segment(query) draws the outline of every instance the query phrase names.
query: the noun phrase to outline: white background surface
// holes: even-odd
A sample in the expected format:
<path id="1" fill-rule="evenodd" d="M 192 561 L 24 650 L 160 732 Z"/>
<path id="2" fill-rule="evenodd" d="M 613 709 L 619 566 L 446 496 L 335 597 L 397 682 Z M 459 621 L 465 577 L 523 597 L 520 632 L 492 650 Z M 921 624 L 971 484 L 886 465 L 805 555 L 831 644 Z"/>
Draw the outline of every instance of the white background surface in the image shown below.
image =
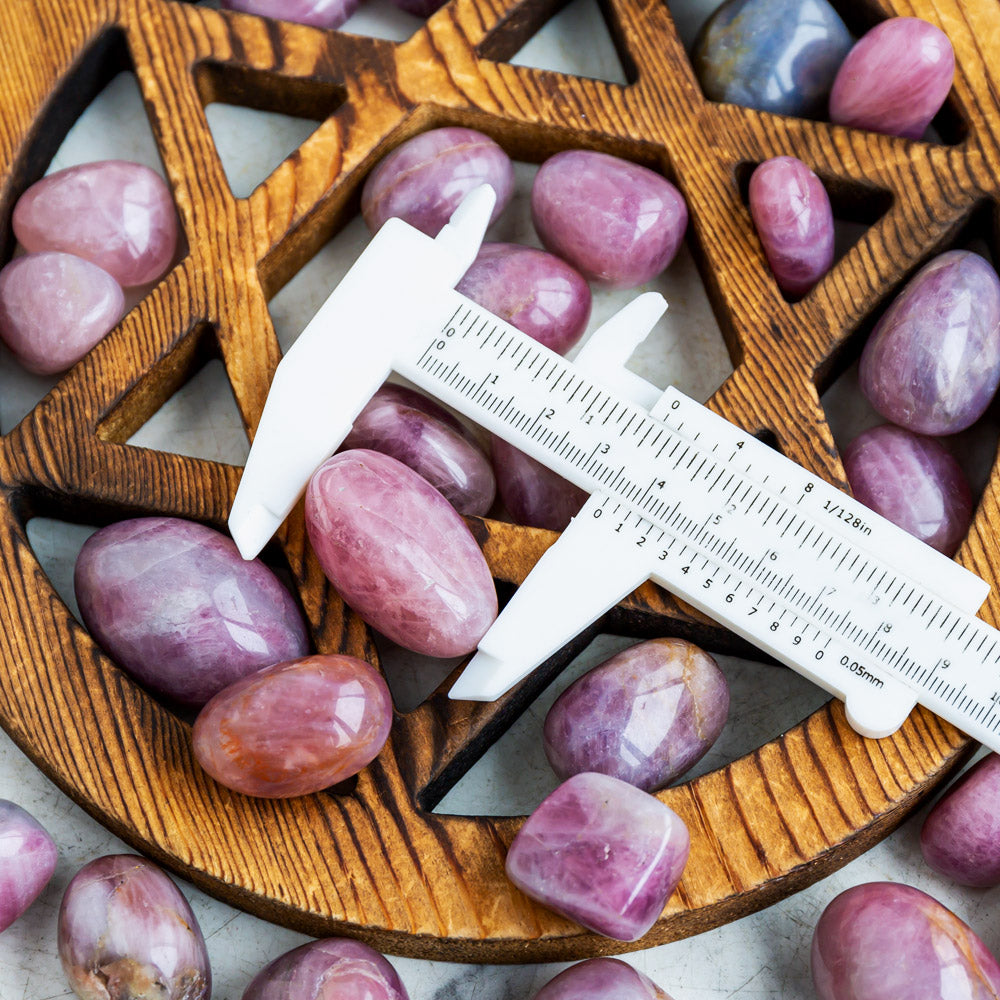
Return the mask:
<path id="1" fill-rule="evenodd" d="M 953 887 L 924 867 L 916 842 L 924 809 L 881 845 L 821 883 L 766 910 L 704 935 L 625 956 L 677 1000 L 739 996 L 745 1000 L 810 998 L 809 951 L 812 929 L 824 906 L 840 890 L 865 881 L 885 879 L 921 886 L 971 924 L 994 952 L 1000 950 L 1000 913 L 995 892 Z M 53 880 L 27 915 L 0 936 L 0 1000 L 43 1000 L 71 995 L 55 954 L 56 913 L 66 884 L 80 866 L 96 856 L 128 850 L 45 779 L 0 731 L 0 797 L 18 802 L 44 824 L 59 845 L 60 860 Z M 665 292 L 670 312 L 634 359 L 633 366 L 661 386 L 671 381 L 698 399 L 706 399 L 731 369 L 696 270 L 685 250 L 663 278 L 647 286 Z M 529 811 L 557 784 L 541 753 L 540 724 L 552 699 L 569 679 L 628 642 L 608 637 L 598 642 L 441 803 L 440 812 L 517 814 Z M 776 669 L 720 657 L 733 690 L 733 711 L 725 733 L 695 773 L 715 767 L 789 728 L 825 699 L 822 693 L 798 677 Z M 248 449 L 221 366 L 215 362 L 188 383 L 134 439 L 133 443 L 241 464 Z M 183 883 L 205 935 L 213 966 L 216 1000 L 238 1000 L 250 979 L 266 962 L 308 939 L 223 905 Z M 71 133 L 51 168 L 115 156 L 160 166 L 133 80 L 122 76 L 99 98 Z M 239 109 L 210 106 L 209 119 L 236 195 L 244 195 L 311 131 L 313 124 Z M 392 959 L 412 998 L 499 1000 L 529 998 L 563 966 L 479 966 Z M 592 1 L 578 0 L 524 49 L 516 61 L 622 82 L 621 70 Z M 271 301 L 272 314 L 284 347 L 292 341 L 368 239 L 362 222 L 355 220 Z M 75 612 L 71 583 L 73 559 L 90 528 L 37 520 L 28 527 L 31 540 L 54 584 Z M 54 382 L 24 374 L 5 351 L 0 356 L 0 430 L 8 431 Z M 518 165 L 518 196 L 488 237 L 536 244 L 525 204 L 534 167 Z M 414 28 L 415 20 L 375 1 L 352 18 L 350 30 L 402 39 Z M 428 668 L 403 662 L 391 667 L 394 692 L 403 708 L 437 681 Z M 841 425 L 856 430 L 874 420 L 845 382 L 835 393 Z M 591 330 L 624 300 L 607 293 L 596 298 Z M 701 11 L 677 11 L 682 30 L 689 36 L 701 19 Z"/>

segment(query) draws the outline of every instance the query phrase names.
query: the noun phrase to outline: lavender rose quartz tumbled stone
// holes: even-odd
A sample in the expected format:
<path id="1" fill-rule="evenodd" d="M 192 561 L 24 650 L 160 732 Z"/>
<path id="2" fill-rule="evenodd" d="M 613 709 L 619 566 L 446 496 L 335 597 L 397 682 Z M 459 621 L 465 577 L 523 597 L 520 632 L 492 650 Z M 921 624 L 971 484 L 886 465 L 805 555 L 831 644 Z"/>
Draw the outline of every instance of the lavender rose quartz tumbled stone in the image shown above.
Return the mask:
<path id="1" fill-rule="evenodd" d="M 921 832 L 920 845 L 925 860 L 934 870 L 963 885 L 978 887 L 990 887 L 1000 884 L 1000 755 L 990 752 L 950 786 L 925 819 Z"/>
<path id="2" fill-rule="evenodd" d="M 822 914 L 812 937 L 812 974 L 818 1000 L 995 1000 L 1000 994 L 1000 966 L 976 934 L 967 925 L 927 893 L 901 883 L 874 882 L 851 887 L 833 899 Z"/>
<path id="3" fill-rule="evenodd" d="M 546 716 L 543 730 L 545 755 L 560 779 L 588 770 L 613 776 L 650 792 L 675 780 L 703 756 L 721 732 L 728 714 L 729 698 L 727 681 L 712 658 L 693 644 L 680 639 L 662 638 L 640 643 L 615 655 L 574 682 L 557 699 Z"/>
<path id="4" fill-rule="evenodd" d="M 378 755 L 388 735 L 392 719 L 391 697 L 382 676 L 367 662 L 345 655 L 319 654 L 270 666 L 235 682 L 212 698 L 196 718 L 192 741 L 199 764 L 220 783 L 249 796 L 285 798 L 315 793 L 354 775 Z"/>
<path id="5" fill-rule="evenodd" d="M 955 61 L 953 48 L 947 36 L 937 27 L 917 17 L 895 17 L 879 23 L 858 40 L 842 62 L 832 86 L 829 103 L 830 119 L 834 123 L 912 139 L 920 139 L 949 94 L 954 74 Z"/>
<path id="6" fill-rule="evenodd" d="M 319 28 L 332 29 L 340 27 L 358 8 L 360 0 L 220 0 L 223 8 L 304 24 Z"/>
<path id="7" fill-rule="evenodd" d="M 100 267 L 72 254 L 48 251 L 15 258 L 0 271 L 0 336 L 22 365 L 31 372 L 48 375 L 64 371 L 80 359 L 116 325 L 124 309 L 124 293 L 114 278 Z"/>
<path id="8" fill-rule="evenodd" d="M 845 448 L 842 456 L 846 474 L 856 499 L 921 540 L 949 556 L 953 555 L 967 532 L 973 510 L 971 490 L 959 464 L 939 440 L 911 432 L 895 425 L 885 424 L 863 432 Z"/>
<path id="9" fill-rule="evenodd" d="M 591 310 L 591 292 L 583 276 L 560 258 L 535 248 L 505 243 L 483 243 L 474 262 L 456 286 L 456 290 L 557 353 L 563 354 L 576 344 L 585 331 Z"/>
<path id="10" fill-rule="evenodd" d="M 461 515 L 484 516 L 492 505 L 496 491 L 496 482 L 489 458 L 463 425 L 435 401 L 409 388 L 393 384 L 384 384 L 372 397 L 355 420 L 352 429 L 342 443 L 341 450 L 367 448 L 393 457 L 418 473 L 440 492 Z"/>
<path id="11" fill-rule="evenodd" d="M 467 193 L 484 183 L 492 187 L 497 197 L 490 221 L 495 221 L 512 196 L 514 184 L 513 166 L 507 154 L 489 137 L 475 130 L 458 127 L 445 127 L 421 133 L 406 141 L 382 159 L 365 181 L 361 199 L 361 212 L 370 231 L 375 234 L 389 217 L 398 217 L 430 236 L 436 236 Z"/>
<path id="12" fill-rule="evenodd" d="M 645 167 L 604 153 L 584 150 L 565 150 L 547 159 L 536 174 L 531 193 L 532 219 L 541 241 L 548 250 L 572 264 L 586 278 L 612 288 L 633 288 L 655 278 L 671 263 L 681 243 L 688 223 L 688 210 L 679 190 L 661 175 Z"/>
<path id="13" fill-rule="evenodd" d="M 0 800 L 0 931 L 4 930 L 22 915 L 47 885 L 54 871 L 57 860 L 57 849 L 51 836 L 31 814 L 16 804 L 7 800 Z"/>
<path id="14" fill-rule="evenodd" d="M 580 962 L 554 977 L 535 995 L 534 1000 L 670 1000 L 669 995 L 645 975 L 624 962 L 614 958 L 596 958 Z"/>
<path id="15" fill-rule="evenodd" d="M 123 287 L 141 285 L 161 277 L 175 256 L 178 238 L 176 213 L 169 188 L 157 173 L 143 165 L 118 159 L 84 164 L 53 173 L 32 185 L 18 200 L 13 213 L 13 228 L 18 241 L 31 253 L 52 249 L 78 255 L 104 269 Z"/>
<path id="16" fill-rule="evenodd" d="M 488 565 L 471 532 L 455 509 L 421 476 L 393 458 L 371 450 L 359 449 L 340 453 L 327 460 L 312 477 L 306 491 L 305 513 L 308 535 L 321 567 L 342 597 L 363 620 L 401 646 L 429 656 L 443 657 L 460 656 L 472 651 L 497 616 L 497 596 Z"/>
<path id="17" fill-rule="evenodd" d="M 955 433 L 971 425 L 986 409 L 1000 384 L 1000 280 L 992 266 L 980 255 L 957 249 L 935 257 L 910 280 L 876 324 L 864 348 L 859 365 L 859 382 L 862 392 L 885 419 L 919 433 L 936 436 Z"/>
<path id="18" fill-rule="evenodd" d="M 408 1000 L 408 994 L 394 968 L 382 955 L 363 943 L 344 938 L 328 938 L 311 942 L 294 949 L 277 958 L 257 974 L 244 991 L 241 1000 Z"/>
<path id="19" fill-rule="evenodd" d="M 506 864 L 507 875 L 522 892 L 551 909 L 600 934 L 622 941 L 636 941 L 652 927 L 682 874 L 691 845 L 687 828 L 677 814 L 656 798 L 619 779 L 596 773 L 582 773 L 569 778 L 545 799 L 527 819 L 509 849 Z"/>
<path id="20" fill-rule="evenodd" d="M 269 568 L 258 560 L 244 562 L 232 540 L 208 527 L 178 518 L 150 517 L 117 522 L 95 532 L 82 547 L 75 566 L 74 587 L 81 614 L 93 637 L 121 667 L 152 689 L 185 704 L 200 705 L 236 679 L 272 663 L 304 655 L 309 649 L 304 621 L 292 597 Z"/>
<path id="21" fill-rule="evenodd" d="M 830 268 L 834 253 L 834 222 L 829 198 L 821 180 L 803 163 L 794 157 L 782 156 L 765 161 L 754 170 L 749 185 L 749 208 L 770 267 L 780 288 L 790 296 L 801 296 L 808 292 Z"/>

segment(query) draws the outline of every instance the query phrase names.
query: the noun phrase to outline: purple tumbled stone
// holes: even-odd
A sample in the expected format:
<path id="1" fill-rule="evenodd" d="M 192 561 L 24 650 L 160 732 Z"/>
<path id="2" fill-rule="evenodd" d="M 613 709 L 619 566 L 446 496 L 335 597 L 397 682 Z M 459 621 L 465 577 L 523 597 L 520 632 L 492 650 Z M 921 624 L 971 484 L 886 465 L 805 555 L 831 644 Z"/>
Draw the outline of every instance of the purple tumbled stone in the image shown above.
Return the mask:
<path id="1" fill-rule="evenodd" d="M 320 28 L 333 29 L 340 27 L 358 8 L 360 0 L 221 0 L 221 8 L 304 24 Z"/>
<path id="2" fill-rule="evenodd" d="M 115 326 L 124 311 L 124 293 L 114 278 L 100 267 L 72 254 L 48 251 L 15 258 L 0 271 L 0 335 L 8 347 L 26 369 L 37 374 L 54 374 L 65 370 L 81 358 Z"/>
<path id="3" fill-rule="evenodd" d="M 193 726 L 193 748 L 199 764 L 221 784 L 247 795 L 272 798 L 291 797 L 314 793 L 351 777 L 376 757 L 387 739 L 392 719 L 391 697 L 383 677 L 368 662 L 346 655 L 318 654 L 263 668 L 222 690 L 203 707 Z"/>
<path id="4" fill-rule="evenodd" d="M 939 28 L 917 17 L 895 17 L 879 23 L 858 40 L 846 56 L 834 80 L 830 96 L 830 120 L 835 123 L 918 140 L 946 99 L 953 80 L 955 64 L 954 51 L 948 38 Z"/>
<path id="5" fill-rule="evenodd" d="M 93 637 L 121 667 L 152 689 L 185 704 L 200 705 L 233 681 L 266 665 L 306 654 L 309 643 L 303 619 L 292 597 L 270 569 L 258 560 L 244 561 L 232 540 L 208 527 L 178 518 L 150 517 L 117 522 L 95 532 L 82 547 L 75 566 L 74 587 L 81 614 Z"/>
<path id="6" fill-rule="evenodd" d="M 645 975 L 624 962 L 614 958 L 595 958 L 578 963 L 550 980 L 535 996 L 533 1000 L 670 1000 L 669 995 Z"/>
<path id="7" fill-rule="evenodd" d="M 531 208 L 534 225 L 545 247 L 574 266 L 586 278 L 612 288 L 633 288 L 656 277 L 671 263 L 681 243 L 688 223 L 688 209 L 678 189 L 655 171 L 608 154 L 585 150 L 566 150 L 547 159 L 536 174 L 531 193 Z"/>
<path id="8" fill-rule="evenodd" d="M 57 849 L 51 836 L 31 814 L 16 804 L 7 800 L 0 800 L 0 931 L 4 930 L 22 915 L 47 885 L 54 871 L 57 859 Z"/>
<path id="9" fill-rule="evenodd" d="M 959 464 L 939 440 L 912 432 L 888 423 L 863 432 L 845 448 L 842 456 L 846 474 L 855 499 L 934 548 L 949 556 L 953 555 L 967 532 L 973 511 L 971 490 Z"/>
<path id="10" fill-rule="evenodd" d="M 712 657 L 684 639 L 662 638 L 640 643 L 619 653 L 575 681 L 560 695 L 546 716 L 543 733 L 545 754 L 557 775 L 564 779 L 579 772 L 594 771 L 614 776 L 649 792 L 671 783 L 703 756 L 721 732 L 728 714 L 729 695 L 727 682 Z"/>
<path id="11" fill-rule="evenodd" d="M 957 432 L 971 425 L 986 410 L 1000 383 L 1000 280 L 992 266 L 976 253 L 958 250 L 941 254 L 924 266 L 907 284 L 879 320 L 866 343 L 859 365 L 859 382 L 863 393 L 884 418 L 918 433 L 940 436 Z"/>
<path id="12" fill-rule="evenodd" d="M 342 450 L 366 448 L 389 455 L 420 474 L 445 497 L 461 515 L 484 516 L 492 505 L 497 488 L 489 458 L 475 440 L 450 413 L 432 399 L 404 386 L 386 384 L 379 389 L 357 417 L 350 432 L 342 443 Z"/>
<path id="13" fill-rule="evenodd" d="M 501 500 L 514 523 L 557 531 L 563 531 L 587 500 L 587 493 L 498 436 L 491 436 L 491 447 L 493 467 Z"/>
<path id="14" fill-rule="evenodd" d="M 241 1000 L 408 1000 L 408 994 L 393 966 L 379 953 L 363 943 L 344 938 L 329 938 L 311 942 L 294 949 L 277 958 L 257 974 L 243 993 Z"/>
<path id="15" fill-rule="evenodd" d="M 341 596 L 366 622 L 401 646 L 429 656 L 443 657 L 460 656 L 472 651 L 497 616 L 497 596 L 488 565 L 471 532 L 455 509 L 421 476 L 393 458 L 371 450 L 359 449 L 340 453 L 327 460 L 312 477 L 306 491 L 305 512 L 308 535 L 320 565 Z"/>
<path id="16" fill-rule="evenodd" d="M 557 353 L 563 354 L 576 344 L 585 331 L 591 308 L 591 294 L 587 282 L 577 271 L 558 257 L 535 248 L 503 243 L 484 243 L 475 261 L 456 286 L 457 290 Z"/>
<path id="17" fill-rule="evenodd" d="M 596 932 L 623 941 L 636 941 L 652 927 L 681 877 L 690 850 L 689 832 L 680 817 L 656 798 L 619 779 L 596 773 L 582 773 L 569 778 L 545 799 L 527 819 L 511 845 L 506 862 L 507 875 L 521 891 L 546 906 Z"/>
<path id="18" fill-rule="evenodd" d="M 963 885 L 978 887 L 991 887 L 1000 884 L 1000 755 L 990 752 L 946 790 L 924 821 L 920 837 L 921 850 L 925 860 L 934 870 Z"/>
<path id="19" fill-rule="evenodd" d="M 830 268 L 834 253 L 834 222 L 829 198 L 821 180 L 803 163 L 794 157 L 782 156 L 765 161 L 754 170 L 749 185 L 749 208 L 769 264 L 779 286 L 789 296 L 805 295 Z"/>
<path id="20" fill-rule="evenodd" d="M 1000 966 L 975 933 L 966 924 L 928 894 L 901 883 L 874 882 L 852 887 L 834 898 L 821 915 L 812 939 L 812 977 L 819 1000 L 995 1000 L 1000 994 Z"/>
<path id="21" fill-rule="evenodd" d="M 111 159 L 71 167 L 42 178 L 20 196 L 13 213 L 13 228 L 18 240 L 30 253 L 54 249 L 82 257 L 103 268 L 123 287 L 141 285 L 159 278 L 171 263 L 177 248 L 178 235 L 176 214 L 170 190 L 159 175 L 142 164 Z"/>
<path id="22" fill-rule="evenodd" d="M 489 184 L 497 195 L 490 221 L 497 218 L 512 196 L 514 183 L 513 165 L 505 152 L 489 137 L 475 130 L 459 127 L 445 127 L 421 133 L 403 143 L 379 162 L 364 184 L 361 200 L 362 215 L 371 232 L 376 232 L 389 217 L 398 217 L 430 236 L 436 236 L 466 194 L 481 184 Z"/>

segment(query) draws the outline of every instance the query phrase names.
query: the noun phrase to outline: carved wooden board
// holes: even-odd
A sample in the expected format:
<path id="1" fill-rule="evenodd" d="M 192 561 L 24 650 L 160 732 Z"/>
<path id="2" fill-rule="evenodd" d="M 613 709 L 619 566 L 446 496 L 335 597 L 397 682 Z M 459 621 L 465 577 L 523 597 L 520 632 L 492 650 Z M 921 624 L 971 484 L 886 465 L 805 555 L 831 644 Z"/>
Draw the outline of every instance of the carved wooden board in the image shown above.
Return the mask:
<path id="1" fill-rule="evenodd" d="M 192 758 L 189 727 L 141 691 L 100 652 L 57 597 L 26 542 L 25 523 L 41 513 L 91 524 L 144 513 L 174 514 L 223 528 L 240 472 L 231 466 L 128 446 L 125 441 L 211 352 L 222 358 L 248 430 L 256 424 L 279 352 L 266 301 L 355 212 L 359 184 L 380 156 L 417 131 L 445 124 L 469 125 L 489 133 L 516 158 L 533 161 L 570 146 L 605 150 L 659 168 L 680 186 L 691 209 L 693 245 L 736 367 L 710 404 L 752 433 L 768 432 L 784 453 L 839 485 L 844 475 L 818 396 L 824 386 L 857 352 L 869 319 L 919 263 L 962 239 L 971 218 L 986 219 L 995 255 L 1000 184 L 1000 69 L 1000 9 L 995 0 L 922 0 L 872 4 L 862 17 L 916 14 L 941 25 L 957 49 L 958 70 L 943 129 L 949 144 L 914 142 L 707 102 L 698 88 L 665 4 L 651 0 L 610 0 L 608 15 L 634 81 L 623 87 L 504 63 L 553 11 L 543 0 L 454 0 L 402 44 L 222 13 L 169 0 L 7 0 L 1 6 L 0 230 L 5 258 L 13 251 L 9 214 L 20 192 L 42 174 L 70 125 L 115 70 L 134 66 L 186 234 L 188 255 L 0 444 L 0 722 L 41 769 L 114 832 L 219 898 L 309 934 L 353 934 L 390 953 L 470 961 L 548 961 L 623 951 L 693 934 L 773 902 L 829 873 L 891 831 L 972 749 L 962 735 L 919 708 L 896 736 L 877 742 L 858 738 L 832 703 L 752 754 L 660 795 L 689 823 L 694 847 L 682 882 L 652 932 L 632 946 L 595 936 L 529 902 L 504 878 L 503 857 L 521 820 L 437 815 L 431 807 L 598 629 L 642 636 L 679 633 L 715 650 L 740 650 L 739 643 L 648 584 L 521 687 L 495 706 L 448 702 L 443 689 L 395 722 L 390 742 L 350 792 L 271 802 L 240 797 L 207 779 Z M 789 305 L 769 274 L 739 190 L 749 166 L 778 154 L 796 155 L 820 174 L 843 212 L 884 212 L 809 297 Z M 319 129 L 244 200 L 232 196 L 206 124 L 203 106 L 215 99 L 316 118 Z M 319 648 L 377 658 L 370 636 L 328 588 L 307 546 L 299 508 L 279 539 Z M 498 581 L 519 582 L 554 536 L 490 521 L 472 521 Z M 996 472 L 958 558 L 993 583 L 998 579 Z M 1000 605 L 995 595 L 983 613 L 995 625 Z"/>

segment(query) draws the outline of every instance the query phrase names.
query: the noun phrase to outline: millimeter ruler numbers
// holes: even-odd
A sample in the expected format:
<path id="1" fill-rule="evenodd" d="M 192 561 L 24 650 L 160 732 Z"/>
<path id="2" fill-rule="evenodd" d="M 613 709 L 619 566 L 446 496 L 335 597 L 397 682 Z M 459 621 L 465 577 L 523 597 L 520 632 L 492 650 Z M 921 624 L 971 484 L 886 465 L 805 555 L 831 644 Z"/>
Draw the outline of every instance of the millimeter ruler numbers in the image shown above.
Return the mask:
<path id="1" fill-rule="evenodd" d="M 658 295 L 641 296 L 593 334 L 574 362 L 559 356 L 450 288 L 468 263 L 454 262 L 454 232 L 432 240 L 402 224 L 384 238 L 385 226 L 279 366 L 229 522 L 243 555 L 255 554 L 293 504 L 312 471 L 343 440 L 355 416 L 391 369 L 591 494 L 578 515 L 537 563 L 486 635 L 449 694 L 455 698 L 493 701 L 649 578 L 844 700 L 848 720 L 863 736 L 880 737 L 895 732 L 918 701 L 987 746 L 1000 750 L 1000 633 L 974 616 L 990 589 L 982 580 L 740 429 L 672 388 L 663 393 L 623 367 L 628 356 L 665 308 Z M 290 437 L 311 420 L 309 380 L 320 386 L 324 364 L 341 363 L 334 413 L 310 441 Z M 399 260 L 412 272 L 418 256 L 425 264 L 400 297 L 372 297 L 371 282 Z M 342 363 L 362 328 L 367 348 L 354 366 Z"/>

